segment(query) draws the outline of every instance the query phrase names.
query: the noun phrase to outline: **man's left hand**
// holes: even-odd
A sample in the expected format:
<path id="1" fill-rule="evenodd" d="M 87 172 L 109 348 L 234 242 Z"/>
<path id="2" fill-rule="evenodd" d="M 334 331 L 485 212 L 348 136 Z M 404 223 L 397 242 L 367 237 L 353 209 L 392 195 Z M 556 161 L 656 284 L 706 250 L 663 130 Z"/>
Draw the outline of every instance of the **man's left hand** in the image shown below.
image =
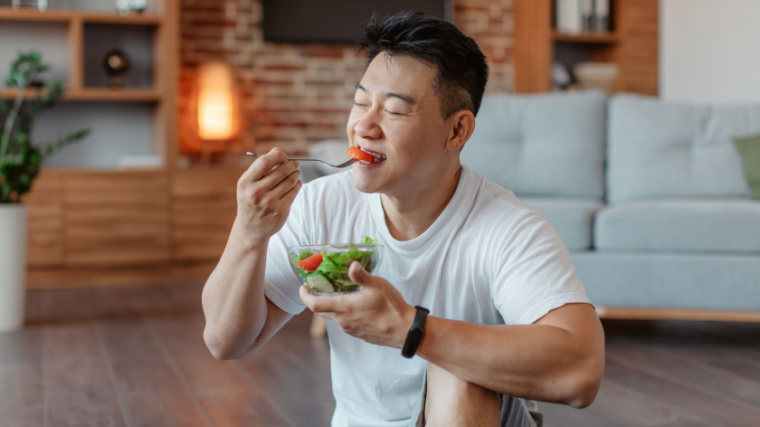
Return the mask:
<path id="1" fill-rule="evenodd" d="M 362 287 L 362 291 L 336 296 L 314 296 L 307 285 L 303 285 L 300 290 L 300 297 L 304 304 L 314 312 L 334 321 L 345 332 L 370 343 L 398 348 L 402 348 L 408 331 L 413 321 L 416 310 L 404 300 L 400 292 L 385 279 L 372 275 L 363 268 L 360 263 L 355 261 L 349 268 L 349 279 Z"/>

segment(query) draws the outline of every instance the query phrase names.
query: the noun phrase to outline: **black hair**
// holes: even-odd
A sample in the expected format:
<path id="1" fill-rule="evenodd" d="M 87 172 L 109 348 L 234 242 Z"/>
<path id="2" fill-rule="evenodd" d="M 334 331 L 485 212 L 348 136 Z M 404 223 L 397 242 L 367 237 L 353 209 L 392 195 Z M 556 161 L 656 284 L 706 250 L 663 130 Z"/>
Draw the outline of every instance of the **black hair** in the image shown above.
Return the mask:
<path id="1" fill-rule="evenodd" d="M 360 51 L 367 56 L 367 67 L 380 52 L 385 52 L 389 55 L 407 55 L 434 66 L 436 73 L 433 83 L 433 89 L 441 104 L 441 112 L 444 118 L 450 117 L 453 113 L 465 109 L 476 115 L 479 110 L 488 77 L 488 67 L 485 57 L 474 40 L 465 35 L 449 22 L 429 16 L 421 12 L 402 12 L 381 19 L 373 15 L 365 27 L 364 37 L 360 44 Z"/>

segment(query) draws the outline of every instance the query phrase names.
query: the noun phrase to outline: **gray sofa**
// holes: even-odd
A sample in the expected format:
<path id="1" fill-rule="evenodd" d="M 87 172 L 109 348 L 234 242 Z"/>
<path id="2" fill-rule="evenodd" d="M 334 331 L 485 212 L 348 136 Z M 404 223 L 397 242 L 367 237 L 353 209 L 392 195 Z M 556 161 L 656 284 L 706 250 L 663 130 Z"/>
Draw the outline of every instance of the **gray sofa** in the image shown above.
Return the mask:
<path id="1" fill-rule="evenodd" d="M 571 252 L 577 272 L 600 313 L 626 317 L 664 317 L 735 319 L 760 319 L 760 202 L 750 199 L 751 192 L 743 173 L 741 160 L 732 139 L 760 133 L 760 105 L 724 106 L 702 106 L 663 102 L 655 98 L 624 94 L 607 98 L 602 92 L 578 92 L 563 94 L 521 95 L 492 95 L 485 97 L 473 136 L 462 152 L 462 164 L 515 192 L 526 203 L 546 216 L 559 232 Z"/>
<path id="2" fill-rule="evenodd" d="M 602 317 L 660 318 L 664 317 L 733 320 L 760 320 L 760 201 L 753 201 L 732 138 L 760 134 L 760 105 L 735 106 L 699 106 L 664 102 L 654 98 L 623 94 L 608 98 L 604 93 L 591 91 L 556 94 L 524 95 L 486 95 L 477 119 L 476 129 L 461 154 L 462 164 L 515 192 L 523 201 L 546 216 L 562 237 L 571 252 L 577 272 Z M 311 155 L 336 161 L 345 160 L 346 141 L 333 141 L 313 145 Z M 311 177 L 331 171 L 323 169 L 309 172 Z"/>

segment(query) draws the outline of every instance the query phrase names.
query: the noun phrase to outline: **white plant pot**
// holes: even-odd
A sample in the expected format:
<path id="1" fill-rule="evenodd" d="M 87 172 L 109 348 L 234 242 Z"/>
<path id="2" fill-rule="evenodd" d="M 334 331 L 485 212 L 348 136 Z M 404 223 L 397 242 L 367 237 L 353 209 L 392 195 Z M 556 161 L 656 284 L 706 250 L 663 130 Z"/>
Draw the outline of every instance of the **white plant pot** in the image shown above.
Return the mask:
<path id="1" fill-rule="evenodd" d="M 0 333 L 17 330 L 23 326 L 24 316 L 26 273 L 27 225 L 27 210 L 25 205 L 17 203 L 10 204 L 0 204 Z"/>

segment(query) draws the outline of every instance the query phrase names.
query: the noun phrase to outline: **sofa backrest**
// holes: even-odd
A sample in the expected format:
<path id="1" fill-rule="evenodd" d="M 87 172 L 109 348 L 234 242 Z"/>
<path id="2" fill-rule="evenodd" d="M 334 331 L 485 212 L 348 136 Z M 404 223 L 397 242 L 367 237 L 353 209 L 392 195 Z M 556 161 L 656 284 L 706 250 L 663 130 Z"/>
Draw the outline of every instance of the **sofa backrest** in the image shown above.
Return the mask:
<path id="1" fill-rule="evenodd" d="M 474 171 L 522 196 L 564 196 L 602 199 L 604 195 L 604 170 L 606 95 L 598 90 L 557 94 L 522 95 L 504 94 L 485 95 L 477 118 L 474 133 L 461 152 L 461 162 Z"/>
<path id="2" fill-rule="evenodd" d="M 760 105 L 709 106 L 669 102 L 641 95 L 622 94 L 613 96 L 608 104 L 607 191 L 608 202 L 613 203 L 639 199 L 664 198 L 687 198 L 706 197 L 749 198 L 751 192 L 743 173 L 741 159 L 733 143 L 733 138 L 760 134 Z"/>

